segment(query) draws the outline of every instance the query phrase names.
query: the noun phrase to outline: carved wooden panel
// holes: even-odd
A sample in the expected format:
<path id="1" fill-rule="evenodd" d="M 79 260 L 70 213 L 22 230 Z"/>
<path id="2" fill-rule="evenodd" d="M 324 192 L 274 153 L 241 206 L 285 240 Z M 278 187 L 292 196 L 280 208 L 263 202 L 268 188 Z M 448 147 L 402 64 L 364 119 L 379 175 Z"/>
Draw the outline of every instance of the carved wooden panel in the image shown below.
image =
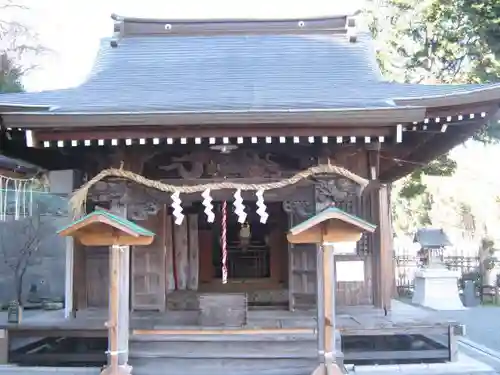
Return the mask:
<path id="1" fill-rule="evenodd" d="M 283 173 L 290 172 L 296 172 L 297 170 L 309 167 L 311 163 L 311 155 L 302 153 L 288 153 L 260 152 L 254 149 L 246 149 L 243 146 L 230 153 L 223 153 L 212 150 L 199 150 L 179 155 L 161 155 L 161 160 L 156 163 L 150 163 L 150 167 L 154 164 L 160 171 L 160 175 L 164 178 L 181 178 L 185 180 L 194 180 L 202 178 L 237 178 L 268 177 L 277 178 L 281 177 Z M 169 164 L 159 164 L 164 162 L 168 160 Z"/>
<path id="2" fill-rule="evenodd" d="M 108 308 L 109 294 L 109 250 L 106 248 L 100 248 L 86 248 L 86 287 L 87 307 L 92 308 L 101 308 L 106 309 Z"/>
<path id="3" fill-rule="evenodd" d="M 189 276 L 187 288 L 190 290 L 198 290 L 199 278 L 199 248 L 198 225 L 198 214 L 192 214 L 187 217 L 188 221 L 188 225 L 189 253 L 188 255 L 189 259 L 188 261 L 189 265 Z"/>
<path id="4" fill-rule="evenodd" d="M 187 221 L 188 220 L 184 219 L 181 225 L 173 225 L 174 251 L 175 257 L 175 272 L 177 279 L 177 288 L 180 290 L 186 290 L 188 282 L 189 274 L 188 240 L 188 226 Z"/>
<path id="5" fill-rule="evenodd" d="M 132 249 L 132 308 L 135 310 L 156 310 L 163 311 L 165 308 L 165 250 L 163 236 L 163 229 L 164 225 L 163 218 L 163 212 L 160 212 L 155 215 L 150 215 L 141 225 L 157 234 L 152 244 L 147 246 L 137 246 Z"/>

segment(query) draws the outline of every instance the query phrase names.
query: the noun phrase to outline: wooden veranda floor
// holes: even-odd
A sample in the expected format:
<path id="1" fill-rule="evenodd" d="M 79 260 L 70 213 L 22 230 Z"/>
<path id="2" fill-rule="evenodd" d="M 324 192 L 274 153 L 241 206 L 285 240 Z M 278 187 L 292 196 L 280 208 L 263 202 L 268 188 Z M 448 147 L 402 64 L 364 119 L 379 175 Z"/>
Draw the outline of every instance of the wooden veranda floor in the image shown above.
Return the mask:
<path id="1" fill-rule="evenodd" d="M 368 306 L 338 308 L 336 325 L 344 336 L 388 335 L 399 334 L 435 334 L 448 333 L 448 328 L 456 323 L 440 317 L 439 313 L 420 309 L 394 300 L 392 309 L 386 317 L 383 310 Z M 65 319 L 62 311 L 46 311 L 27 317 L 18 325 L 7 324 L 5 320 L 0 320 L 0 327 L 19 333 L 23 331 L 36 331 L 45 336 L 61 336 L 63 331 L 71 331 L 77 336 L 103 336 L 107 334 L 105 324 L 107 317 L 107 310 L 88 310 L 77 311 L 76 318 Z M 268 311 L 250 310 L 248 314 L 247 324 L 243 327 L 236 329 L 253 330 L 301 330 L 305 332 L 315 332 L 316 324 L 315 312 Z M 208 327 L 200 327 L 197 323 L 197 311 L 167 311 L 162 313 L 140 311 L 142 312 L 131 312 L 131 319 L 130 326 L 132 333 L 155 330 L 164 331 L 180 329 L 185 330 L 212 329 Z"/>

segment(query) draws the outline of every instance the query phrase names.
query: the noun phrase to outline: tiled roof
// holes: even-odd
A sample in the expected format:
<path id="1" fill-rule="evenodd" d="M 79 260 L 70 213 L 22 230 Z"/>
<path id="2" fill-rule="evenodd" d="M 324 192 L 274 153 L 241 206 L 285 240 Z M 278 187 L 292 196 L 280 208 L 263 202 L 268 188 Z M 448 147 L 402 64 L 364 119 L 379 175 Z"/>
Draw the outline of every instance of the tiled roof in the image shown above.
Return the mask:
<path id="1" fill-rule="evenodd" d="M 293 234 L 298 234 L 303 232 L 311 228 L 320 224 L 325 221 L 332 220 L 338 220 L 342 221 L 347 222 L 358 227 L 363 230 L 373 232 L 376 228 L 376 226 L 368 222 L 357 216 L 348 213 L 336 207 L 327 207 L 327 208 L 315 214 L 315 215 L 290 229 L 289 232 Z"/>
<path id="2" fill-rule="evenodd" d="M 116 48 L 110 47 L 110 40 L 103 40 L 95 65 L 88 80 L 79 87 L 38 93 L 0 94 L 0 108 L 5 104 L 53 105 L 52 112 L 153 112 L 243 110 L 290 110 L 395 107 L 395 98 L 415 98 L 463 93 L 483 87 L 476 85 L 420 85 L 398 84 L 384 81 L 377 64 L 371 38 L 367 35 L 359 35 L 356 42 L 351 42 L 343 34 L 309 34 L 229 35 L 201 36 L 197 35 L 135 36 L 121 38 Z"/>
<path id="3" fill-rule="evenodd" d="M 58 231 L 58 234 L 66 231 L 72 227 L 83 222 L 88 221 L 92 220 L 90 219 L 102 217 L 109 221 L 109 225 L 116 224 L 128 230 L 137 236 L 154 237 L 155 235 L 153 232 L 140 226 L 135 223 L 120 216 L 118 216 L 108 211 L 102 210 L 96 210 L 77 220 L 66 226 Z"/>
<path id="4" fill-rule="evenodd" d="M 423 228 L 422 229 L 418 229 L 414 237 L 414 242 L 420 244 L 422 248 L 440 248 L 446 246 L 450 246 L 451 243 L 443 229 Z"/>

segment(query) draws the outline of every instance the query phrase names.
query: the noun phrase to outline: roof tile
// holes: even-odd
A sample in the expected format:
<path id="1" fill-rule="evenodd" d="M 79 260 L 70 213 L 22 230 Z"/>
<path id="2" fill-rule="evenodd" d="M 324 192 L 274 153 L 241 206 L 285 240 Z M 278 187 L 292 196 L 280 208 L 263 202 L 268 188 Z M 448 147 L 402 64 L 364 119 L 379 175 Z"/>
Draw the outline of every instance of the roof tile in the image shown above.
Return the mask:
<path id="1" fill-rule="evenodd" d="M 295 35 L 239 35 L 144 37 L 128 37 L 120 40 L 117 48 L 111 48 L 109 39 L 103 40 L 95 65 L 87 81 L 79 87 L 38 93 L 4 94 L 0 96 L 0 103 L 51 105 L 53 112 L 115 112 L 253 110 L 368 108 L 395 106 L 393 98 L 409 98 L 466 92 L 478 86 L 464 85 L 414 85 L 390 83 L 383 79 L 375 57 L 375 51 L 369 36 L 364 34 L 359 36 L 356 43 L 349 42 L 345 35 L 333 35 L 317 34 Z"/>

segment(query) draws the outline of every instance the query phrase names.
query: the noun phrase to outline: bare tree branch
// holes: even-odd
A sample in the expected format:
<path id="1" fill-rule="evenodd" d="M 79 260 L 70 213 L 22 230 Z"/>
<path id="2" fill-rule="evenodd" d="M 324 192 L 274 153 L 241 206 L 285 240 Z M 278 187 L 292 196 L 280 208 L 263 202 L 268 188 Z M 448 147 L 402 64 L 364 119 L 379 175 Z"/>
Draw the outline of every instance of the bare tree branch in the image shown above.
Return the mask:
<path id="1" fill-rule="evenodd" d="M 5 77 L 13 76 L 12 80 L 17 80 L 29 72 L 38 67 L 35 57 L 42 54 L 49 52 L 48 48 L 43 47 L 39 40 L 39 35 L 31 28 L 18 21 L 13 17 L 10 19 L 2 18 L 2 14 L 6 14 L 6 9 L 25 10 L 29 9 L 24 5 L 16 3 L 12 0 L 0 0 L 0 60 L 0 73 Z M 3 63 L 6 57 L 8 64 Z"/>
<path id="2" fill-rule="evenodd" d="M 16 3 L 15 4 L 13 0 L 5 0 L 0 3 L 0 10 L 13 9 L 11 8 L 24 9 L 22 10 L 29 9 L 24 5 L 20 4 Z"/>
<path id="3" fill-rule="evenodd" d="M 53 228 L 49 220 L 42 220 L 39 207 L 34 210 L 33 216 L 15 221 L 0 222 L 0 254 L 3 262 L 12 273 L 15 285 L 16 293 L 16 297 L 19 303 L 22 304 L 23 286 L 24 278 L 27 272 L 30 267 L 41 263 L 43 255 L 40 250 L 43 242 L 55 233 Z"/>

